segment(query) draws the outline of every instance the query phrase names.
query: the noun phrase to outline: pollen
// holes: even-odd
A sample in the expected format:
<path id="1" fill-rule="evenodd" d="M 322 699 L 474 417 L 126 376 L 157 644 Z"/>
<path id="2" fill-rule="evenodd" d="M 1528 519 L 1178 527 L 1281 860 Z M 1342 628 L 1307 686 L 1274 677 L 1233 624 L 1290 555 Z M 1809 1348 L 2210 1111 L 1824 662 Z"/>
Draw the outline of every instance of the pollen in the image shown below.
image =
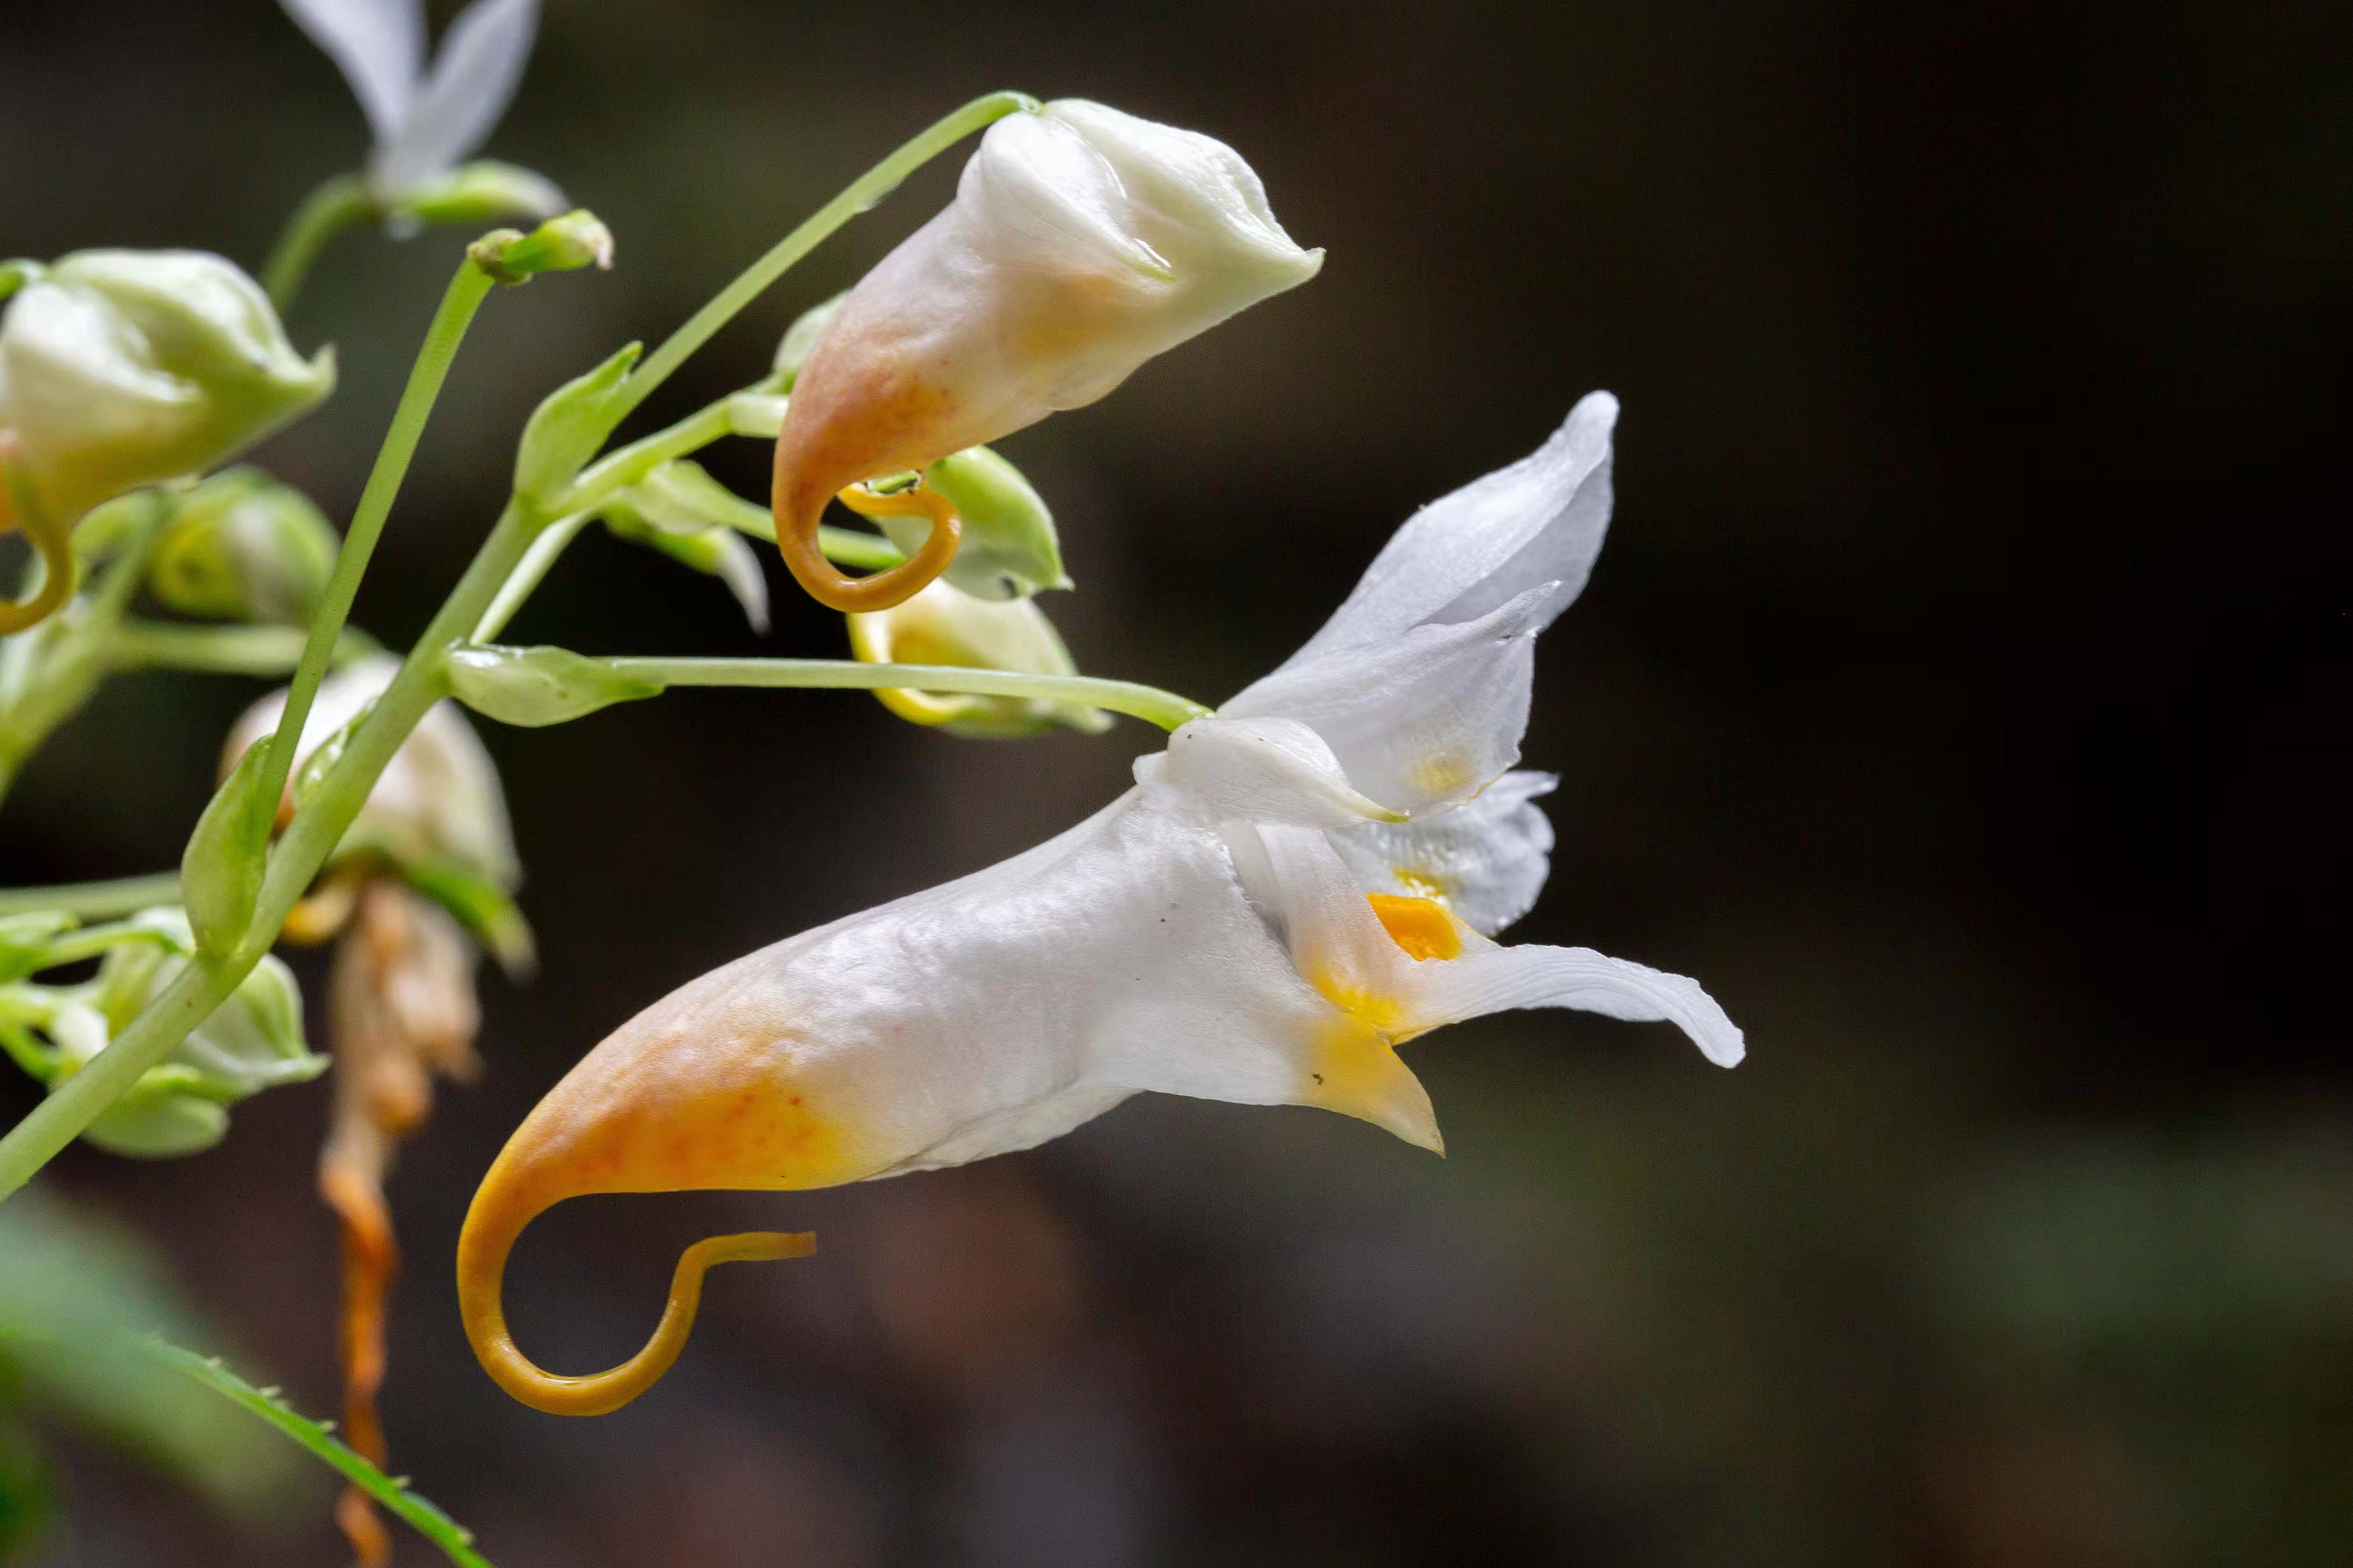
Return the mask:
<path id="1" fill-rule="evenodd" d="M 1449 960 L 1461 956 L 1463 946 L 1453 918 L 1441 905 L 1429 899 L 1375 893 L 1366 895 L 1369 905 L 1392 941 L 1417 963 L 1431 959 Z"/>

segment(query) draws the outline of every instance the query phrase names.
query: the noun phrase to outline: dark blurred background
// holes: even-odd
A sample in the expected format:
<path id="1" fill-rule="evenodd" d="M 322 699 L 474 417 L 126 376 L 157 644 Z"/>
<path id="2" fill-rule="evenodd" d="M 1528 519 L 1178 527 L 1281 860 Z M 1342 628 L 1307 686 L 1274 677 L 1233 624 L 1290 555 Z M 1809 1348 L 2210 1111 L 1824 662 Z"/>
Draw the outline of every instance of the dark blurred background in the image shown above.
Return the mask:
<path id="1" fill-rule="evenodd" d="M 790 225 L 935 114 L 991 87 L 1092 97 L 1226 138 L 1256 165 L 1293 237 L 1330 251 L 1323 278 L 1149 366 L 1113 399 L 1003 443 L 1054 502 L 1078 591 L 1049 605 L 1085 667 L 1219 700 L 1303 641 L 1411 508 L 1528 451 L 1588 388 L 1622 396 L 1617 525 L 1589 591 L 1544 645 L 1527 763 L 1562 773 L 1553 883 L 1515 939 L 1580 943 L 1701 977 L 1750 1035 L 1750 1061 L 1722 1074 L 1669 1032 L 1556 1012 L 1482 1020 L 1414 1048 L 1449 1137 L 1443 1163 L 1340 1118 L 1144 1098 L 1034 1154 L 825 1194 L 596 1200 L 542 1221 L 510 1276 L 521 1341 L 554 1367 L 604 1366 L 641 1342 L 681 1242 L 718 1227 L 814 1226 L 815 1260 L 722 1274 L 680 1369 L 625 1413 L 585 1423 L 533 1415 L 493 1390 L 460 1340 L 448 1260 L 471 1185 L 531 1103 L 609 1028 L 672 985 L 752 947 L 1026 847 L 1115 794 L 1150 731 L 985 745 L 914 730 L 856 695 L 688 692 L 550 731 L 483 730 L 506 773 L 544 967 L 527 990 L 488 982 L 485 1082 L 448 1093 L 392 1186 L 406 1254 L 385 1405 L 396 1469 L 472 1526 L 500 1565 L 1893 1564 L 2030 1568 L 2335 1562 L 2353 1527 L 2353 1091 L 2342 1012 L 2353 668 L 2347 619 L 2353 35 L 2341 4 L 944 6 L 549 0 L 537 58 L 491 153 L 547 172 L 613 226 L 620 265 L 495 298 L 459 366 L 359 605 L 365 626 L 413 637 L 498 506 L 517 427 L 539 395 L 630 337 L 658 337 Z M 259 264 L 287 210 L 364 147 L 343 83 L 265 0 L 14 0 L 0 56 L 0 254 L 185 243 Z M 72 1151 L 44 1183 L 153 1237 L 240 1362 L 314 1413 L 332 1410 L 333 1229 L 310 1192 L 325 1086 L 253 1100 L 219 1152 L 155 1167 Z M 11 885 L 167 867 L 209 789 L 218 736 L 261 682 L 147 676 L 117 682 L 37 760 L 0 818 L 0 868 Z M 291 321 L 298 342 L 340 345 L 342 391 L 262 458 L 345 517 L 460 236 L 339 239 Z M 591 535 L 512 634 L 602 651 L 839 653 L 839 625 L 782 592 L 775 636 L 752 638 L 716 584 Z M 100 1448 L 69 1446 L 56 1564 L 339 1562 L 322 1489 L 276 1532 L 252 1537 Z M 794 313 L 853 279 L 950 193 L 951 158 L 829 245 L 667 388 L 660 418 L 755 377 Z M 757 495 L 765 455 L 744 442 L 712 466 Z"/>

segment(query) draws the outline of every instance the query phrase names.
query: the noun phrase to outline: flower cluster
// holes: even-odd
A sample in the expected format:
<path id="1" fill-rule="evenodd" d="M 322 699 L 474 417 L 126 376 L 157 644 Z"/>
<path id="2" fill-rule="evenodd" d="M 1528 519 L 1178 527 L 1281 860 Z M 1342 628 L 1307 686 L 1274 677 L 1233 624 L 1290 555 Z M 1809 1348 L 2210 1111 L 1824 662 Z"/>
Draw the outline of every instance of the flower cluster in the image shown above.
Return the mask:
<path id="1" fill-rule="evenodd" d="M 1609 523 L 1615 399 L 1594 393 L 1535 454 L 1414 513 L 1305 647 L 1216 710 L 1153 687 L 1087 675 L 1036 599 L 1074 586 L 1047 500 L 991 442 L 1108 395 L 1149 359 L 1316 275 L 1323 255 L 1289 238 L 1250 164 L 1223 142 L 1091 102 L 996 94 L 950 114 L 789 236 L 649 355 L 632 343 L 546 395 L 519 435 L 512 488 L 472 562 L 410 651 L 389 653 L 346 619 L 426 421 L 475 311 L 501 289 L 613 260 L 612 234 L 535 174 L 470 158 L 512 97 L 537 24 L 536 0 L 474 0 L 427 65 L 421 0 L 282 0 L 347 77 L 373 134 L 365 169 L 328 179 L 297 214 L 259 282 L 218 256 L 100 250 L 0 267 L 0 529 L 22 528 L 38 552 L 25 596 L 1 608 L 0 786 L 112 671 L 142 667 L 291 677 L 237 721 L 176 876 L 13 894 L 0 922 L 0 1045 L 48 1094 L 0 1143 L 0 1201 L 74 1138 L 141 1158 L 189 1154 L 219 1142 L 240 1099 L 322 1072 L 279 942 L 335 942 L 325 1014 L 335 1078 L 318 1181 L 341 1226 L 345 1434 L 362 1460 L 384 1464 L 385 1313 L 399 1256 L 386 1183 L 444 1079 L 476 1074 L 480 956 L 520 980 L 534 961 L 500 775 L 460 708 L 512 725 L 548 725 L 691 684 L 869 689 L 896 717 L 955 736 L 1005 741 L 1141 717 L 1170 731 L 1123 795 L 1060 837 L 996 867 L 753 952 L 657 1001 L 588 1053 L 524 1120 L 484 1176 L 457 1246 L 458 1298 L 469 1339 L 496 1384 L 541 1410 L 590 1415 L 634 1398 L 681 1352 L 711 1265 L 807 1253 L 813 1237 L 767 1232 L 706 1239 L 684 1252 L 659 1328 L 630 1362 L 592 1377 L 547 1374 L 515 1345 L 501 1305 L 507 1258 L 525 1226 L 569 1196 L 699 1188 L 806 1190 L 961 1164 L 1055 1139 L 1139 1092 L 1334 1110 L 1440 1152 L 1435 1109 L 1399 1050 L 1440 1026 L 1510 1008 L 1566 1007 L 1675 1026 L 1719 1065 L 1741 1059 L 1743 1035 L 1695 982 L 1584 949 L 1500 943 L 1547 879 L 1549 775 L 1518 770 L 1537 636 L 1583 589 Z M 330 394 L 332 355 L 297 353 L 280 318 L 329 233 L 364 216 L 394 231 L 525 214 L 546 221 L 466 247 L 346 532 L 261 467 L 221 468 Z M 772 609 L 757 540 L 842 624 L 849 658 L 670 658 L 498 642 L 574 538 L 596 525 L 718 581 L 761 633 Z M 625 444 L 615 434 L 681 362 L 818 240 L 976 131 L 955 197 L 849 290 L 795 321 L 761 380 Z M 694 455 L 731 437 L 774 444 L 768 504 L 733 494 Z M 338 1514 L 364 1564 L 389 1560 L 369 1495 L 349 1491 Z M 446 1526 L 363 1463 L 345 1473 L 429 1531 Z M 871 528 L 826 524 L 837 498 Z"/>

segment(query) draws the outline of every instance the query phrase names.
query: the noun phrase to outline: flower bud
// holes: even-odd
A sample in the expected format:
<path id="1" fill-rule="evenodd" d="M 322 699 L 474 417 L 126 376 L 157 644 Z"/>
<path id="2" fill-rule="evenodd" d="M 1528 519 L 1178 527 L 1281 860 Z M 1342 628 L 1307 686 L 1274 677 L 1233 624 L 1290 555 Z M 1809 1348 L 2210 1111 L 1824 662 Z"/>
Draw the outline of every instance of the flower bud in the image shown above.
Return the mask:
<path id="1" fill-rule="evenodd" d="M 199 1152 L 218 1142 L 227 1129 L 227 1106 L 271 1087 L 310 1080 L 326 1068 L 327 1058 L 311 1053 L 303 1031 L 301 994 L 290 968 L 267 954 L 224 1003 L 91 1125 L 85 1136 L 112 1152 L 142 1157 L 165 1157 Z M 79 1068 L 177 978 L 194 947 L 186 919 L 178 909 L 159 908 L 142 912 L 132 923 L 153 934 L 153 941 L 120 942 L 108 950 L 96 977 L 88 1017 L 62 1009 L 48 1030 L 60 1047 L 60 1067 Z"/>
<path id="2" fill-rule="evenodd" d="M 329 581 L 340 545 L 339 535 L 302 493 L 252 468 L 237 468 L 216 475 L 183 498 L 150 557 L 148 586 L 161 603 L 183 614 L 213 618 L 307 625 Z"/>
<path id="3" fill-rule="evenodd" d="M 545 221 L 565 211 L 570 205 L 564 192 L 548 179 L 530 170 L 492 160 L 477 160 L 439 174 L 396 195 L 390 206 L 396 221 L 474 226 L 525 217 Z"/>
<path id="4" fill-rule="evenodd" d="M 660 682 L 616 673 L 606 664 L 562 647 L 478 646 L 452 651 L 448 666 L 451 689 L 464 704 L 499 721 L 522 727 L 539 727 L 569 721 L 616 703 L 656 697 L 665 689 Z"/>
<path id="5" fill-rule="evenodd" d="M 1261 300 L 1313 278 L 1322 255 L 1295 246 L 1273 216 L 1256 174 L 1224 143 L 1081 100 L 1061 100 L 994 123 L 964 172 L 955 202 L 891 254 L 841 302 L 801 366 L 776 451 L 775 502 L 780 544 L 795 574 L 814 596 L 842 610 L 881 609 L 943 571 L 955 547 L 952 524 L 934 525 L 935 544 L 892 571 L 859 582 L 834 574 L 817 547 L 815 530 L 827 500 L 853 481 L 924 466 L 1106 395 L 1144 362 Z"/>
<path id="6" fill-rule="evenodd" d="M 933 583 L 902 604 L 885 611 L 853 614 L 847 618 L 853 653 L 862 662 L 922 664 L 1048 674 L 1075 674 L 1076 666 L 1050 620 L 1029 599 L 985 602 L 943 581 Z M 1033 736 L 1059 723 L 1089 734 L 1109 728 L 1111 717 L 1095 708 L 1049 700 L 888 689 L 874 693 L 892 711 L 915 723 L 939 726 L 960 737 L 987 739 Z"/>
<path id="7" fill-rule="evenodd" d="M 547 220 L 527 235 L 513 229 L 496 229 L 470 246 L 469 258 L 501 284 L 519 285 L 543 272 L 573 270 L 592 265 L 607 271 L 613 266 L 614 242 L 609 227 L 583 207 Z"/>
<path id="8" fill-rule="evenodd" d="M 404 863 L 447 857 L 508 888 L 517 885 L 521 876 L 496 767 L 457 707 L 446 700 L 430 708 L 380 774 L 364 805 L 335 852 L 334 860 L 373 851 Z M 370 658 L 349 666 L 322 681 L 303 729 L 290 789 L 311 753 L 343 731 L 386 688 L 399 665 L 389 658 Z M 238 720 L 224 749 L 224 773 L 230 771 L 249 748 L 276 730 L 287 696 L 281 689 L 258 702 Z"/>
<path id="9" fill-rule="evenodd" d="M 262 290 L 243 271 L 221 258 L 194 251 L 94 250 L 71 254 L 25 284 L 0 318 L 0 431 L 14 433 L 21 469 L 51 513 L 70 521 L 111 497 L 151 483 L 202 472 L 228 459 L 324 398 L 334 382 L 331 350 L 307 362 L 294 351 Z"/>

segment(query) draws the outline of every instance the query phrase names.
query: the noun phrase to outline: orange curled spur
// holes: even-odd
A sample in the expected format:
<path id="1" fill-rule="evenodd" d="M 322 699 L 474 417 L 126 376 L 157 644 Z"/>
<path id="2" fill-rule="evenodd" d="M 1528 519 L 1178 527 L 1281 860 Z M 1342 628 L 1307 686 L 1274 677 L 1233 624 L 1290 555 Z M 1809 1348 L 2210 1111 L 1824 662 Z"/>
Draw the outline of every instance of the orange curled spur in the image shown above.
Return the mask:
<path id="1" fill-rule="evenodd" d="M 832 1136 L 813 1120 L 803 1093 L 770 1074 L 760 1058 L 690 1031 L 642 1027 L 626 1028 L 588 1056 L 539 1103 L 492 1163 L 470 1205 L 456 1250 L 459 1304 L 467 1337 L 489 1375 L 513 1398 L 550 1415 L 593 1415 L 615 1410 L 653 1385 L 677 1359 L 693 1325 L 705 1273 L 717 1263 L 802 1258 L 815 1251 L 814 1235 L 761 1232 L 710 1237 L 687 1248 L 676 1265 L 664 1313 L 649 1340 L 633 1358 L 606 1372 L 579 1377 L 551 1373 L 535 1365 L 515 1344 L 502 1308 L 502 1277 L 512 1246 L 533 1218 L 565 1198 L 604 1194 L 718 1190 L 809 1190 L 871 1173 L 831 1159 Z"/>
<path id="2" fill-rule="evenodd" d="M 814 476 L 793 436 L 790 416 L 777 445 L 773 502 L 778 544 L 786 564 L 806 593 L 830 608 L 853 614 L 885 610 L 904 602 L 941 575 L 954 560 L 961 542 L 961 517 L 940 492 L 923 484 L 888 495 L 879 495 L 858 484 L 839 488 L 830 477 Z M 921 546 L 902 563 L 861 578 L 845 575 L 823 554 L 818 529 L 827 502 L 838 497 L 845 505 L 867 517 L 921 516 L 933 525 Z"/>

